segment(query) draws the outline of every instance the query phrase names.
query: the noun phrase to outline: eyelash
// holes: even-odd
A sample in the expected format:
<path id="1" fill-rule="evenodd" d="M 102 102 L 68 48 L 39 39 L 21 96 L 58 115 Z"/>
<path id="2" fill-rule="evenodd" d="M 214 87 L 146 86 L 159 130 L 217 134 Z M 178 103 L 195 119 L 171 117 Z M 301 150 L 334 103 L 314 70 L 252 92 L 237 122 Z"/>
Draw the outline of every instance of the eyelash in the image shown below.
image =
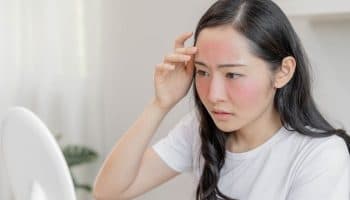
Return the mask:
<path id="1" fill-rule="evenodd" d="M 236 79 L 231 77 L 233 76 L 240 77 L 243 76 L 241 74 L 233 73 L 228 73 L 227 72 L 226 77 L 229 77 L 229 79 Z M 205 74 L 209 74 L 208 73 L 202 70 L 196 70 L 196 75 L 203 76 L 205 76 Z"/>
<path id="2" fill-rule="evenodd" d="M 196 70 L 196 75 L 204 76 L 205 72 L 207 75 L 208 73 L 202 70 Z"/>

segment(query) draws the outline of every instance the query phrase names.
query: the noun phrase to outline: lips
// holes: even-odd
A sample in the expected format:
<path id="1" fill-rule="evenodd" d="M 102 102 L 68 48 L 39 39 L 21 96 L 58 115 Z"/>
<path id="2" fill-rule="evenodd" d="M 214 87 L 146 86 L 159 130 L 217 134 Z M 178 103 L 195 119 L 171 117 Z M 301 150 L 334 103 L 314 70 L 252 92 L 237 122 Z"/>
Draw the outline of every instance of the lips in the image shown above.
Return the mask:
<path id="1" fill-rule="evenodd" d="M 216 120 L 222 121 L 226 121 L 228 120 L 233 116 L 232 113 L 226 112 L 228 111 L 220 110 L 214 110 L 213 112 L 212 110 L 213 116 Z"/>
<path id="2" fill-rule="evenodd" d="M 228 112 L 223 110 L 213 110 L 213 113 L 218 114 L 232 114 Z"/>

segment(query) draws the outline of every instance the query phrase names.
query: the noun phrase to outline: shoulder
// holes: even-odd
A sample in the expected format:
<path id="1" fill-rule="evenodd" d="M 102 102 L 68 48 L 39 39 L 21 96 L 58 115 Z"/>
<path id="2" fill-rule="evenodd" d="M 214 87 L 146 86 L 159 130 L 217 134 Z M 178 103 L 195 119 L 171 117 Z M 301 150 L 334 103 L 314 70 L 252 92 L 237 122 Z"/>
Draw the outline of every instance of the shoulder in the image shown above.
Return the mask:
<path id="1" fill-rule="evenodd" d="M 344 140 L 344 139 L 337 135 L 333 135 L 325 137 L 313 137 L 305 135 L 299 133 L 295 136 L 299 138 L 300 142 L 299 150 L 305 154 L 307 154 L 307 157 L 315 157 L 313 156 L 322 157 L 333 157 L 334 159 L 334 155 L 338 155 L 336 157 L 340 156 L 345 158 L 349 157 L 349 152 L 347 148 L 347 146 Z"/>
<path id="2" fill-rule="evenodd" d="M 174 128 L 170 131 L 170 134 L 179 134 L 176 132 L 182 132 L 180 133 L 185 134 L 188 136 L 192 136 L 195 134 L 193 133 L 198 133 L 199 127 L 199 118 L 195 110 L 192 110 L 186 114 L 176 123 Z"/>
<path id="3" fill-rule="evenodd" d="M 334 175 L 350 168 L 350 157 L 348 149 L 344 139 L 339 136 L 335 135 L 320 138 L 302 135 L 300 133 L 298 137 L 302 138 L 302 142 L 299 148 L 299 153 L 296 165 L 296 173 L 299 178 L 304 177 L 312 177 L 312 174 L 316 175 L 325 174 Z"/>
<path id="4" fill-rule="evenodd" d="M 199 118 L 197 114 L 196 110 L 191 110 L 191 111 L 184 115 L 179 121 L 177 125 L 178 126 L 180 125 L 185 126 L 189 126 L 187 127 L 193 126 L 191 127 L 198 125 L 199 123 Z"/>
<path id="5" fill-rule="evenodd" d="M 329 161 L 337 161 L 339 165 L 340 160 L 341 161 L 349 161 L 349 152 L 347 148 L 347 146 L 343 138 L 342 138 L 337 135 L 333 135 L 323 138 L 312 138 L 309 143 L 310 148 L 310 152 L 309 157 L 318 157 L 317 161 L 318 160 L 325 160 L 322 162 Z"/>
<path id="6" fill-rule="evenodd" d="M 154 151 L 159 155 L 159 157 L 173 169 L 179 172 L 190 170 L 192 168 L 193 154 L 193 146 L 195 138 L 196 129 L 198 128 L 198 121 L 195 112 L 191 111 L 183 116 L 169 132 L 168 135 L 160 140 L 155 144 L 153 146 Z"/>
<path id="7" fill-rule="evenodd" d="M 344 140 L 344 139 L 337 135 L 333 135 L 324 137 L 314 137 L 302 134 L 296 131 L 290 131 L 285 129 L 285 130 L 288 134 L 286 141 L 287 142 L 289 143 L 298 154 L 307 154 L 308 156 L 312 156 L 313 154 L 317 154 L 322 152 L 328 154 L 334 154 L 349 155 L 349 152 L 346 144 Z"/>
<path id="8" fill-rule="evenodd" d="M 194 109 L 186 114 L 181 118 L 180 119 L 169 132 L 167 136 L 167 137 L 164 138 L 170 141 L 171 141 L 175 144 L 176 143 L 187 143 L 192 144 L 195 139 L 195 135 L 198 135 L 199 125 L 199 123 L 198 118 Z"/>
<path id="9" fill-rule="evenodd" d="M 339 168 L 341 164 L 346 165 L 350 165 L 350 157 L 348 149 L 344 139 L 337 135 L 333 135 L 325 137 L 314 137 L 302 134 L 296 131 L 285 130 L 287 136 L 277 145 L 280 152 L 284 154 L 288 154 L 289 159 L 293 164 L 293 169 L 297 171 L 308 168 L 312 170 L 313 167 L 320 167 L 321 165 L 326 168 Z"/>
<path id="10" fill-rule="evenodd" d="M 342 138 L 336 135 L 319 138 L 307 136 L 302 136 L 304 140 L 301 150 L 293 168 L 293 175 L 289 198 L 287 199 L 348 199 L 349 192 L 350 168 L 350 158 L 346 143 Z M 314 188 L 320 188 L 317 190 Z"/>

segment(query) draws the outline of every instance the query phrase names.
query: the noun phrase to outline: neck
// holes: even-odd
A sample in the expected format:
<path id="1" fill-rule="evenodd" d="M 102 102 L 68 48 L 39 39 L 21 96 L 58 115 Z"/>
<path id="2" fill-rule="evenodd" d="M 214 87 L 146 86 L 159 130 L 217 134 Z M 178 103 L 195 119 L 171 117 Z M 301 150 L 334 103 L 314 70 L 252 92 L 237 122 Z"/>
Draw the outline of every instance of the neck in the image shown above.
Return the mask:
<path id="1" fill-rule="evenodd" d="M 238 130 L 234 132 L 228 137 L 227 144 L 227 149 L 232 152 L 239 153 L 248 151 L 255 148 L 264 143 L 274 135 L 282 126 L 279 114 L 272 108 L 270 112 L 266 112 L 256 120 L 250 123 Z"/>

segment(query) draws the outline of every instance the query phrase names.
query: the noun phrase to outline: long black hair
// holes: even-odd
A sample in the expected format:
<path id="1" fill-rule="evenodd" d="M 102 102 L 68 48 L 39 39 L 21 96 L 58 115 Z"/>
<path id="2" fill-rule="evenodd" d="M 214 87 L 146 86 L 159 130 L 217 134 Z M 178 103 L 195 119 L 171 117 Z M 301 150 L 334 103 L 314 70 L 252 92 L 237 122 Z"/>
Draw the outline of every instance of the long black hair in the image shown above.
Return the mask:
<path id="1" fill-rule="evenodd" d="M 269 65 L 272 71 L 277 70 L 281 65 L 283 58 L 289 56 L 293 56 L 296 61 L 296 69 L 292 78 L 284 87 L 277 89 L 274 99 L 274 108 L 278 111 L 282 125 L 287 129 L 302 134 L 314 137 L 327 137 L 335 134 L 343 138 L 349 150 L 350 146 L 350 138 L 343 129 L 335 129 L 321 114 L 316 105 L 311 93 L 310 66 L 307 57 L 299 39 L 288 19 L 281 9 L 271 0 L 218 0 L 209 8 L 201 18 L 196 28 L 194 36 L 194 45 L 196 45 L 199 33 L 205 28 L 229 25 L 249 40 L 253 45 L 251 49 L 253 54 L 266 61 Z M 225 146 L 227 134 L 217 128 L 208 112 L 202 103 L 195 88 L 195 81 L 193 81 L 195 104 L 200 120 L 201 154 L 204 160 L 203 169 L 196 191 L 196 200 L 214 200 L 218 199 L 231 200 L 233 199 L 221 193 L 218 187 L 218 183 L 220 175 L 220 171 L 225 162 Z"/>

